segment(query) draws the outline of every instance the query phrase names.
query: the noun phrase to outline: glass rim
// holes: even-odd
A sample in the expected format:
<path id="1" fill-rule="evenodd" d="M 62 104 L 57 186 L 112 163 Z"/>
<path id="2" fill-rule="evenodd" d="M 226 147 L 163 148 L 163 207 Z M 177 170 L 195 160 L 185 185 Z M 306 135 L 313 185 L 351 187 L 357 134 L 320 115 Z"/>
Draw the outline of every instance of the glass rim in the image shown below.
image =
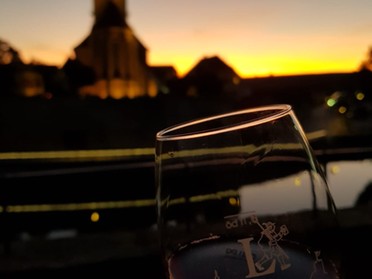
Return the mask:
<path id="1" fill-rule="evenodd" d="M 259 106 L 225 113 L 224 113 L 202 118 L 192 120 L 177 124 L 161 130 L 156 133 L 156 141 L 163 141 L 182 140 L 203 137 L 222 133 L 248 127 L 254 126 L 272 121 L 278 119 L 292 111 L 292 106 L 288 104 L 276 104 L 272 105 Z M 220 127 L 203 130 L 185 133 L 176 133 L 168 134 L 178 130 L 198 124 L 200 124 L 228 117 L 246 114 L 251 114 L 257 112 L 263 112 L 266 111 L 272 111 L 264 116 L 258 117 L 251 119 L 247 119 L 246 121 L 231 125 L 221 125 Z"/>

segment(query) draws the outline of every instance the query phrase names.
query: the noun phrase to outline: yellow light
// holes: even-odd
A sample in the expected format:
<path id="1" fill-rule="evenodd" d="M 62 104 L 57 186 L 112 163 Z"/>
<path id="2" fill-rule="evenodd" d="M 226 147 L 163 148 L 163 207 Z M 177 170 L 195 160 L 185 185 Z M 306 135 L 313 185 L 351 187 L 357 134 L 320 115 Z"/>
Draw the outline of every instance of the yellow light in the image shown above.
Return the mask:
<path id="1" fill-rule="evenodd" d="M 235 76 L 234 78 L 233 76 L 233 83 L 234 85 L 238 85 L 240 82 L 240 78 Z"/>
<path id="2" fill-rule="evenodd" d="M 302 185 L 301 178 L 297 177 L 298 178 L 295 178 L 294 182 L 295 186 L 299 186 L 298 187 Z"/>
<path id="3" fill-rule="evenodd" d="M 233 206 L 239 206 L 239 200 L 234 197 L 230 197 L 229 200 L 229 204 Z"/>
<path id="4" fill-rule="evenodd" d="M 98 222 L 100 218 L 100 216 L 98 212 L 94 212 L 91 214 L 91 218 L 90 218 L 92 222 Z"/>
<path id="5" fill-rule="evenodd" d="M 363 100 L 365 96 L 364 93 L 360 92 L 357 92 L 356 95 L 356 99 L 360 101 L 362 101 Z"/>
<path id="6" fill-rule="evenodd" d="M 132 157 L 141 156 L 149 156 L 154 154 L 154 148 L 134 148 L 132 149 L 119 149 L 97 150 L 83 150 L 49 151 L 23 152 L 8 152 L 0 153 L 0 160 L 8 160 L 31 159 L 87 159 L 110 158 Z"/>
<path id="7" fill-rule="evenodd" d="M 346 113 L 347 109 L 346 107 L 342 106 L 341 107 L 340 106 L 338 110 L 340 114 L 342 114 Z"/>
<path id="8" fill-rule="evenodd" d="M 221 191 L 213 193 L 206 194 L 202 195 L 192 196 L 189 198 L 189 202 L 193 203 L 198 202 L 202 202 L 210 200 L 220 200 L 224 198 L 227 198 L 233 196 L 235 196 L 239 193 L 235 190 L 234 190 L 230 189 L 232 190 Z"/>
<path id="9" fill-rule="evenodd" d="M 331 171 L 332 174 L 337 174 L 341 171 L 340 170 L 339 166 L 335 165 L 336 166 L 332 166 Z"/>
<path id="10" fill-rule="evenodd" d="M 138 200 L 116 201 L 95 202 L 81 203 L 52 204 L 45 204 L 13 205 L 9 205 L 5 207 L 5 212 L 10 213 L 19 213 L 42 212 L 47 212 L 70 211 L 98 210 L 109 209 L 120 209 L 129 208 L 148 207 L 157 205 L 155 199 L 149 199 L 147 200 Z"/>
<path id="11" fill-rule="evenodd" d="M 181 204 L 185 204 L 186 202 L 186 198 L 182 197 L 180 198 L 173 199 L 168 201 L 168 206 L 172 205 Z"/>

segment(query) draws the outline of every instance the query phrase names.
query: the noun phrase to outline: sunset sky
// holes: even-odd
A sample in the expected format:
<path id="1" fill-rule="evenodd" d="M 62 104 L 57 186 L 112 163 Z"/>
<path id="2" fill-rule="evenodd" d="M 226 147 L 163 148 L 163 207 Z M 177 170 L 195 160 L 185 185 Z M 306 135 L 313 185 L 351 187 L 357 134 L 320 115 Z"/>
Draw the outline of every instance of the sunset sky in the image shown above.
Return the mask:
<path id="1" fill-rule="evenodd" d="M 221 0 L 127 0 L 128 22 L 139 39 L 148 49 L 148 65 L 173 65 L 180 76 L 186 73 L 201 59 L 206 56 L 218 55 L 243 77 L 356 71 L 372 45 L 372 0 L 367 0 Z M 0 0 L 0 39 L 4 40 L 20 51 L 22 58 L 27 62 L 33 60 L 44 63 L 60 66 L 73 54 L 73 49 L 84 40 L 91 30 L 93 23 L 93 0 Z"/>

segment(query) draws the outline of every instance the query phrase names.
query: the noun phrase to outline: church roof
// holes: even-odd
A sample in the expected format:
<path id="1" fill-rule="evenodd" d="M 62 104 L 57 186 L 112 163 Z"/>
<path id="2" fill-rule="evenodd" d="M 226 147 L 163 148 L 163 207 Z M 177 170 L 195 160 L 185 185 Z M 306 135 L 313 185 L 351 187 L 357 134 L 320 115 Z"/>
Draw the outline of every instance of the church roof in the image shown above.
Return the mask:
<path id="1" fill-rule="evenodd" d="M 119 9 L 115 4 L 110 1 L 111 2 L 108 2 L 103 12 L 101 17 L 97 18 L 95 23 L 93 27 L 93 29 L 107 28 L 110 27 L 126 27 L 127 25 L 124 18 Z"/>
<path id="2" fill-rule="evenodd" d="M 216 76 L 228 78 L 234 77 L 238 77 L 237 73 L 235 72 L 233 68 L 226 64 L 220 57 L 216 56 L 211 56 L 213 57 L 206 57 L 201 60 L 196 66 L 189 71 L 185 77 L 188 78 L 193 78 L 205 76 Z"/>

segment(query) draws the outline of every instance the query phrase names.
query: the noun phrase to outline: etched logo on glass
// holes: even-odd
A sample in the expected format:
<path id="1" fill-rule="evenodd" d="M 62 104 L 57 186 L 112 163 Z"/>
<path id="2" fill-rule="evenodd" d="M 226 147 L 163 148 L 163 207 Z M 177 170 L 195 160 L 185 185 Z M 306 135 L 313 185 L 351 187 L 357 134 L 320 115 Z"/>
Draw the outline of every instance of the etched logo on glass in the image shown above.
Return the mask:
<path id="1" fill-rule="evenodd" d="M 281 246 L 280 242 L 289 234 L 289 230 L 286 225 L 282 224 L 278 228 L 275 223 L 270 221 L 260 222 L 255 212 L 250 212 L 247 217 L 242 218 L 242 215 L 233 215 L 225 217 L 225 225 L 226 229 L 231 230 L 245 226 L 258 226 L 260 233 L 259 239 L 254 239 L 253 237 L 249 237 L 237 240 L 237 242 L 241 244 L 243 248 L 241 252 L 235 249 L 229 249 L 229 256 L 240 257 L 244 258 L 248 268 L 248 273 L 245 278 L 254 278 L 272 274 L 289 269 L 292 265 L 290 257 Z M 314 261 L 312 265 L 312 270 L 309 279 L 317 278 L 319 276 L 323 276 L 327 274 L 325 264 L 321 256 L 321 251 L 318 250 L 313 252 L 309 251 L 307 252 L 314 255 Z M 215 278 L 220 278 L 218 275 L 217 270 L 215 270 Z"/>
<path id="2" fill-rule="evenodd" d="M 261 256 L 258 261 L 254 262 L 253 257 L 251 246 L 251 242 L 253 241 L 253 237 L 237 240 L 243 247 L 248 267 L 248 273 L 247 278 L 252 278 L 265 275 L 271 274 L 275 272 L 275 268 L 277 263 L 279 264 L 281 270 L 285 270 L 291 266 L 289 256 L 285 252 L 280 246 L 279 243 L 285 235 L 289 234 L 288 228 L 284 225 L 280 226 L 279 230 L 277 230 L 275 224 L 271 222 L 260 223 L 256 215 L 251 215 L 251 223 L 258 225 L 261 230 L 261 235 L 257 243 L 257 244 L 261 251 Z M 263 245 L 263 242 L 268 243 Z"/>

